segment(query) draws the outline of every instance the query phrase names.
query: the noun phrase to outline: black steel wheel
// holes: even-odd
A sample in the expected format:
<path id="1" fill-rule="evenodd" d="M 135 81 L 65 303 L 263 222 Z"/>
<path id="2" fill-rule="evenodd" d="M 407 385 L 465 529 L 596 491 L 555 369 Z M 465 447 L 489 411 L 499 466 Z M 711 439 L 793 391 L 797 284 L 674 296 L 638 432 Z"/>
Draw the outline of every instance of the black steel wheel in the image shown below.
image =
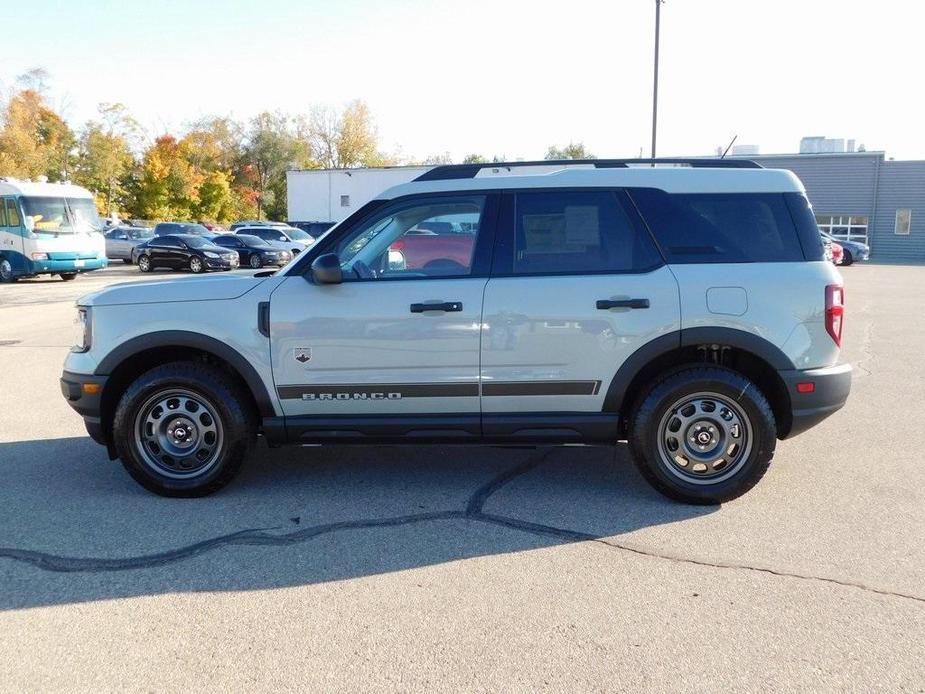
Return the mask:
<path id="1" fill-rule="evenodd" d="M 120 399 L 113 420 L 112 438 L 117 452 L 125 468 L 137 482 L 149 490 L 164 496 L 190 497 L 207 495 L 225 486 L 237 474 L 256 435 L 256 417 L 245 389 L 226 372 L 207 364 L 195 362 L 175 362 L 156 367 L 143 374 L 130 385 Z"/>
<path id="2" fill-rule="evenodd" d="M 776 444 L 776 422 L 768 401 L 755 384 L 737 372 L 721 367 L 694 367 L 679 370 L 652 384 L 637 403 L 631 415 L 628 436 L 633 457 L 641 473 L 657 490 L 673 499 L 696 504 L 716 504 L 736 498 L 753 487 L 768 469 Z"/>

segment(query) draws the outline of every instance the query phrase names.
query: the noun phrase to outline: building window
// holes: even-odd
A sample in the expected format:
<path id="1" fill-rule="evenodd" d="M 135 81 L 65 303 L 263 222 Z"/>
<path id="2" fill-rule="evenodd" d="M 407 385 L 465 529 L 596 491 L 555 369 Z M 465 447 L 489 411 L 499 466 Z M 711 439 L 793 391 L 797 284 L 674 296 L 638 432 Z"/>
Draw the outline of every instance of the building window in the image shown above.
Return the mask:
<path id="1" fill-rule="evenodd" d="M 340 198 L 340 206 L 343 207 L 349 207 L 350 205 L 350 196 L 348 195 L 341 195 Z"/>
<path id="2" fill-rule="evenodd" d="M 868 232 L 869 218 L 865 216 L 831 215 L 816 215 L 816 221 L 821 231 L 839 240 L 856 241 L 868 244 Z"/>
<path id="3" fill-rule="evenodd" d="M 911 209 L 896 209 L 895 220 L 894 233 L 898 235 L 909 235 L 911 228 Z"/>

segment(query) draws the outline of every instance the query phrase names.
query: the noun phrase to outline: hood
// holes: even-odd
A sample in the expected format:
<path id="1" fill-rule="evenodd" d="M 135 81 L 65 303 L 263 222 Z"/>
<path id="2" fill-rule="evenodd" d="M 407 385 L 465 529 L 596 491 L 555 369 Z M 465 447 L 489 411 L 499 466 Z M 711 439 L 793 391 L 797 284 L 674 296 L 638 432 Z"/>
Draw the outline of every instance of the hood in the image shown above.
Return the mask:
<path id="1" fill-rule="evenodd" d="M 189 301 L 208 301 L 236 299 L 254 288 L 266 279 L 250 275 L 207 275 L 187 278 L 180 278 L 135 282 L 113 285 L 103 290 L 83 296 L 76 302 L 82 306 L 97 306 L 159 303 Z"/>

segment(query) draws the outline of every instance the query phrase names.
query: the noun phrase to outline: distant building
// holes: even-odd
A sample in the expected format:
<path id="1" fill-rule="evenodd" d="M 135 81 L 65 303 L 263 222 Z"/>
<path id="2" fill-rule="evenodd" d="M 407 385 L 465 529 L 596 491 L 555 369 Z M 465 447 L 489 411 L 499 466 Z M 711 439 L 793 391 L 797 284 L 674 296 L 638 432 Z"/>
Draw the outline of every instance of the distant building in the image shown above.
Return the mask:
<path id="1" fill-rule="evenodd" d="M 813 154 L 854 152 L 855 148 L 855 142 L 852 138 L 847 140 L 840 138 L 827 138 L 823 136 L 808 136 L 801 139 L 799 151 L 802 154 Z"/>
<path id="2" fill-rule="evenodd" d="M 729 155 L 734 156 L 753 156 L 761 154 L 759 145 L 753 144 L 742 144 L 740 145 L 735 145 L 730 149 Z"/>
<path id="3" fill-rule="evenodd" d="M 839 238 L 864 241 L 870 245 L 872 260 L 891 262 L 925 262 L 925 161 L 902 161 L 886 160 L 883 152 L 835 152 L 753 156 L 747 157 L 767 168 L 780 168 L 792 170 L 803 182 L 820 228 Z M 803 138 L 801 149 L 807 140 L 817 138 Z"/>

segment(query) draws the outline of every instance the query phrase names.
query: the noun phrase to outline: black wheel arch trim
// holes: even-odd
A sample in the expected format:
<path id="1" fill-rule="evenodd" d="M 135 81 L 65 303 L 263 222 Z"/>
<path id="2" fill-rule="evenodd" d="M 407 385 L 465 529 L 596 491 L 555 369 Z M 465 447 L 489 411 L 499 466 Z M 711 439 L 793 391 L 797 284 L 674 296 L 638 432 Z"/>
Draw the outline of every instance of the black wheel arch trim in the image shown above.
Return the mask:
<path id="1" fill-rule="evenodd" d="M 111 374 L 124 361 L 139 353 L 160 347 L 181 347 L 201 350 L 212 354 L 228 363 L 243 379 L 254 399 L 261 417 L 272 417 L 276 415 L 274 404 L 262 379 L 248 360 L 239 352 L 229 345 L 209 336 L 188 331 L 171 330 L 149 333 L 135 337 L 117 346 L 100 361 L 94 373 L 103 376 Z"/>
<path id="2" fill-rule="evenodd" d="M 742 330 L 723 327 L 695 327 L 667 333 L 650 341 L 631 354 L 618 369 L 607 390 L 603 406 L 603 412 L 620 412 L 627 390 L 637 375 L 654 359 L 681 348 L 705 344 L 715 344 L 737 348 L 750 353 L 764 361 L 777 371 L 793 370 L 795 366 L 782 350 L 764 338 Z"/>

